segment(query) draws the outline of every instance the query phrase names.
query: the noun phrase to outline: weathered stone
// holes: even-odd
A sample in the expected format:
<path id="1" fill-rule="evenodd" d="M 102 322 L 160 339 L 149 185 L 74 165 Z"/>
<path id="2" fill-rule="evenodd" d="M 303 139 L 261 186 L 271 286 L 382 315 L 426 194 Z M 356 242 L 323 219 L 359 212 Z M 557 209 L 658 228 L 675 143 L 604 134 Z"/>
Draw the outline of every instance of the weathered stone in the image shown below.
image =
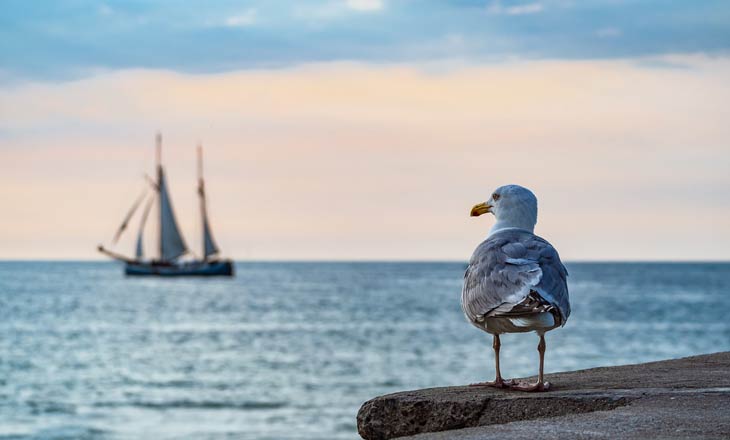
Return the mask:
<path id="1" fill-rule="evenodd" d="M 364 403 L 357 416 L 359 435 L 368 440 L 378 440 L 418 434 L 536 419 L 609 410 L 627 405 L 639 399 L 673 394 L 685 389 L 696 389 L 698 393 L 730 387 L 730 351 L 716 354 L 627 366 L 607 367 L 548 375 L 553 390 L 546 393 L 529 393 L 499 390 L 483 387 L 458 387 L 436 388 L 396 393 L 376 398 Z"/>

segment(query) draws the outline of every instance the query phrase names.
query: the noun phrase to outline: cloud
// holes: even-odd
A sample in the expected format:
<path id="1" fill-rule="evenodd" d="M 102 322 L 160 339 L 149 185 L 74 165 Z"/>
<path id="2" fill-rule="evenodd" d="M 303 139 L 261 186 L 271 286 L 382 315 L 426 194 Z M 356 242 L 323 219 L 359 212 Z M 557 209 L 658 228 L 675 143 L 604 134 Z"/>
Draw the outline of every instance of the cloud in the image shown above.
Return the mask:
<path id="1" fill-rule="evenodd" d="M 669 2 L 659 15 L 653 2 L 537 0 L 498 1 L 476 0 L 420 1 L 348 0 L 319 0 L 315 2 L 289 2 L 282 0 L 251 0 L 241 9 L 235 9 L 231 0 L 214 8 L 203 8 L 199 2 L 112 2 L 113 14 L 102 16 L 106 9 L 90 0 L 60 0 L 53 2 L 7 2 L 0 16 L 0 54 L 4 78 L 62 80 L 81 78 L 94 71 L 134 68 L 166 69 L 191 73 L 219 73 L 244 69 L 288 67 L 309 63 L 339 61 L 424 63 L 449 61 L 456 57 L 466 63 L 491 63 L 517 59 L 609 59 L 698 53 L 721 55 L 730 52 L 730 28 L 724 19 L 730 12 L 730 1 Z M 445 41 L 455 34 L 462 36 L 456 54 Z M 246 27 L 245 37 L 231 29 Z"/>
<path id="2" fill-rule="evenodd" d="M 195 75 L 156 70 L 124 70 L 70 82 L 39 82 L 0 87 L 0 201 L 0 258 L 94 258 L 94 244 L 108 239 L 144 183 L 140 174 L 153 168 L 154 131 L 161 129 L 164 136 L 163 155 L 179 220 L 189 242 L 197 243 L 199 232 L 195 191 L 195 143 L 199 138 L 205 146 L 209 209 L 216 235 L 226 254 L 237 258 L 400 259 L 463 259 L 472 252 L 475 238 L 486 234 L 489 222 L 469 220 L 468 209 L 502 183 L 517 182 L 534 189 L 540 198 L 539 231 L 560 247 L 563 259 L 728 259 L 730 246 L 729 126 L 723 111 L 730 99 L 730 57 L 669 57 L 666 61 L 686 64 L 688 69 L 644 68 L 631 60 L 513 62 L 490 66 L 466 66 L 430 73 L 405 65 L 329 63 L 281 69 L 255 69 L 211 75 Z M 130 240 L 118 249 L 129 252 L 133 244 Z M 681 199 L 682 209 L 666 212 Z M 48 221 L 48 214 L 71 221 Z"/>
<path id="3" fill-rule="evenodd" d="M 257 17 L 257 10 L 252 8 L 238 14 L 230 16 L 225 19 L 224 24 L 228 27 L 245 27 L 253 25 L 256 21 Z"/>
<path id="4" fill-rule="evenodd" d="M 509 6 L 503 6 L 501 0 L 496 0 L 489 5 L 487 9 L 488 13 L 497 15 L 501 14 L 508 15 L 522 15 L 535 14 L 543 11 L 543 6 L 540 2 L 531 3 L 527 3 Z"/>
<path id="5" fill-rule="evenodd" d="M 359 11 L 371 12 L 376 11 L 382 10 L 384 6 L 383 0 L 346 0 L 346 5 L 351 9 Z"/>
<path id="6" fill-rule="evenodd" d="M 103 3 L 98 7 L 98 11 L 100 15 L 105 16 L 110 16 L 114 14 L 114 10 L 108 5 Z"/>
<path id="7" fill-rule="evenodd" d="M 614 27 L 606 27 L 597 29 L 595 33 L 598 37 L 603 38 L 612 38 L 621 37 L 622 33 L 621 29 Z"/>

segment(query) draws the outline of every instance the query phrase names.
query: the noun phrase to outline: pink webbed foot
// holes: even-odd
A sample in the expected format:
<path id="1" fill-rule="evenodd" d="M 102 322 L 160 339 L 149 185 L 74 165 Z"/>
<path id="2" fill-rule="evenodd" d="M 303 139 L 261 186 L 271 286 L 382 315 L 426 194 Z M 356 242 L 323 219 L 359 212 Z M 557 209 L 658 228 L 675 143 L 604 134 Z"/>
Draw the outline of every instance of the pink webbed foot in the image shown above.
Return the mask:
<path id="1" fill-rule="evenodd" d="M 510 388 L 514 385 L 514 381 L 509 379 L 505 380 L 499 378 L 492 381 L 475 383 L 468 385 L 471 387 L 491 387 L 501 389 L 505 389 Z"/>
<path id="2" fill-rule="evenodd" d="M 538 382 L 533 384 L 522 382 L 514 382 L 510 387 L 510 389 L 518 391 L 531 392 L 540 392 L 549 391 L 550 387 L 551 386 L 549 382 Z"/>

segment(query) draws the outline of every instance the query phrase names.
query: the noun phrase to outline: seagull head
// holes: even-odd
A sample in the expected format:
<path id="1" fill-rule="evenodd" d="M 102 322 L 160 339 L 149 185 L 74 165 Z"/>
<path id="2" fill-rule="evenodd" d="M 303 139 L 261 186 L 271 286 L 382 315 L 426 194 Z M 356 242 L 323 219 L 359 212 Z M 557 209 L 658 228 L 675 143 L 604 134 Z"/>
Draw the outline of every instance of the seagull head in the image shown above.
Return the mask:
<path id="1" fill-rule="evenodd" d="M 537 197 L 528 189 L 518 185 L 505 185 L 494 190 L 490 198 L 485 202 L 475 205 L 471 210 L 470 216 L 479 216 L 486 213 L 493 213 L 497 222 L 491 229 L 491 233 L 507 228 L 518 228 L 527 230 L 532 232 L 537 221 Z"/>

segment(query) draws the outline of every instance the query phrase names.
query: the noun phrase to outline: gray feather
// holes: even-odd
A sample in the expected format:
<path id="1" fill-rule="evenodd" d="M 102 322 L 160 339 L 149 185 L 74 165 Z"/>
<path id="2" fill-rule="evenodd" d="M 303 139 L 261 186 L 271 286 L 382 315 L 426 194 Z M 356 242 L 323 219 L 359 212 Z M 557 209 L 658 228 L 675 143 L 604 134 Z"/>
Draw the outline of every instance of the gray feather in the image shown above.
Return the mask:
<path id="1" fill-rule="evenodd" d="M 531 292 L 537 293 L 542 301 L 556 308 L 560 313 L 563 326 L 570 315 L 570 308 L 567 281 L 567 271 L 561 261 L 557 252 L 550 243 L 526 230 L 518 229 L 509 229 L 496 232 L 479 245 L 472 256 L 465 274 L 461 303 L 463 311 L 471 323 L 483 322 L 487 314 L 505 304 L 517 305 L 523 302 Z"/>

